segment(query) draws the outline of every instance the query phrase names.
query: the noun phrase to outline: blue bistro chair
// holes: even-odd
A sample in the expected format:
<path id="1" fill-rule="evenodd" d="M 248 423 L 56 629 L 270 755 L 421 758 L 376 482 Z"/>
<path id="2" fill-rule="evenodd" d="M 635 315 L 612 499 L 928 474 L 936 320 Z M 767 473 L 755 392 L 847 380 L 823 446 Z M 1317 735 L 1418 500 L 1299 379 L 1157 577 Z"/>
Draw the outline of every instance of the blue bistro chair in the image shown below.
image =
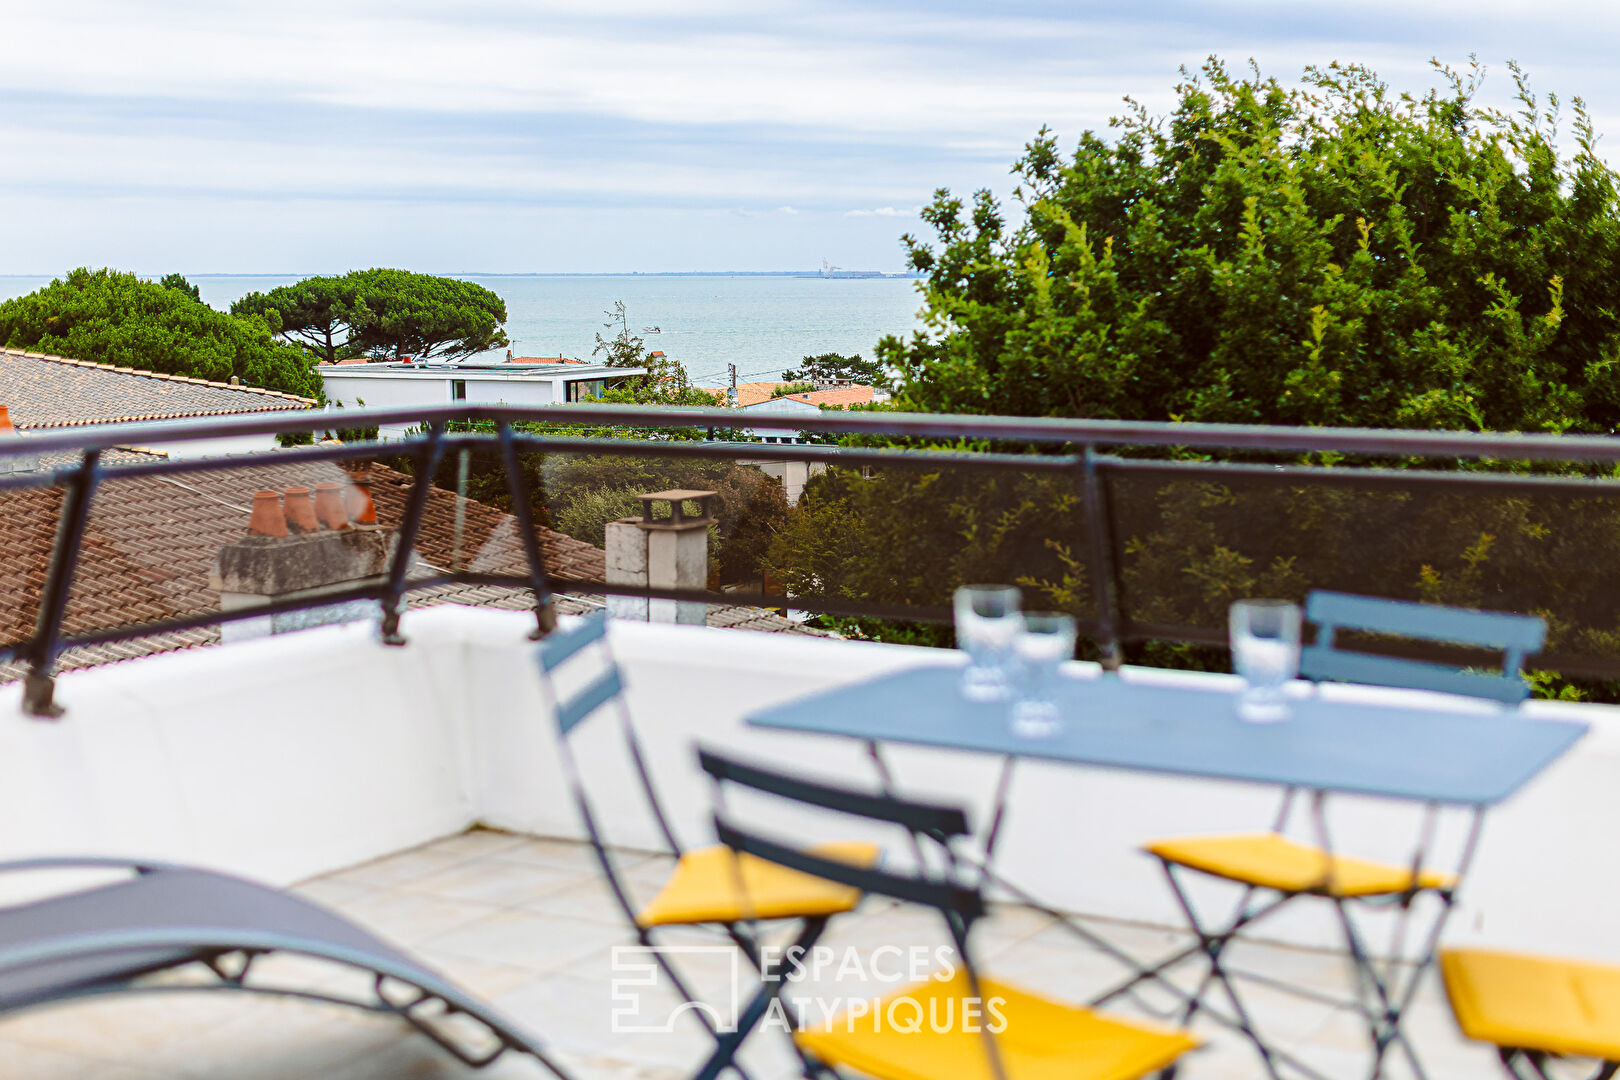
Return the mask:
<path id="1" fill-rule="evenodd" d="M 706 1030 L 726 1048 L 720 1066 L 743 1073 L 735 1063 L 736 1040 L 721 1040 L 722 1018 L 694 995 L 666 952 L 657 948 L 656 933 L 664 927 L 714 927 L 728 936 L 758 971 L 762 960 L 753 927 L 760 920 L 797 920 L 812 941 L 829 916 L 853 910 L 861 900 L 860 891 L 843 883 L 798 872 L 719 844 L 689 849 L 680 843 L 653 781 L 647 753 L 637 733 L 624 693 L 624 679 L 610 649 L 607 612 L 600 610 L 546 636 L 536 649 L 542 691 L 555 716 L 557 741 L 562 766 L 588 838 L 611 893 L 637 937 Z M 661 889 L 650 899 L 638 904 L 608 845 L 574 751 L 573 738 L 593 716 L 606 712 L 617 721 L 620 743 L 638 779 L 644 799 L 674 867 Z M 876 844 L 849 842 L 824 844 L 817 853 L 858 866 L 873 865 L 881 852 Z M 574 689 L 563 690 L 559 675 Z"/>
<path id="2" fill-rule="evenodd" d="M 1220 954 L 1238 932 L 1302 896 L 1322 897 L 1334 904 L 1354 962 L 1379 1001 L 1376 1015 L 1360 1007 L 1381 1053 L 1395 1040 L 1400 1008 L 1387 981 L 1374 968 L 1347 907 L 1352 903 L 1399 905 L 1403 918 L 1396 931 L 1397 949 L 1404 930 L 1404 915 L 1418 893 L 1433 893 L 1448 907 L 1454 902 L 1456 876 L 1413 865 L 1396 865 L 1337 854 L 1284 835 L 1297 792 L 1289 789 L 1270 832 L 1180 837 L 1154 841 L 1144 848 L 1159 861 L 1199 943 L 1149 970 L 1154 974 L 1201 952 L 1211 965 L 1203 987 L 1187 1004 L 1182 1020 L 1189 1023 L 1211 985 L 1221 985 L 1271 1075 L 1277 1076 L 1275 1056 L 1258 1038 L 1244 1012 Z M 1300 675 L 1312 681 L 1340 681 L 1452 693 L 1517 705 L 1531 690 L 1520 670 L 1526 656 L 1541 649 L 1547 627 L 1540 617 L 1471 610 L 1313 590 L 1307 598 L 1304 617 L 1318 628 L 1314 643 L 1301 650 Z M 1342 631 L 1458 644 L 1501 651 L 1501 670 L 1493 673 L 1346 649 Z M 1232 882 L 1244 888 L 1235 916 L 1223 929 L 1202 926 L 1178 873 L 1190 871 Z M 1431 835 L 1437 808 L 1429 807 L 1423 835 Z M 1312 807 L 1321 831 L 1323 808 L 1319 793 Z M 1432 958 L 1435 942 L 1430 942 L 1418 970 Z"/>
<path id="3" fill-rule="evenodd" d="M 848 887 L 938 911 L 955 949 L 953 968 L 793 1034 L 810 1071 L 842 1076 L 852 1073 L 887 1080 L 1133 1080 L 1165 1068 L 1200 1042 L 1186 1031 L 1056 1001 L 979 973 L 969 946 L 974 925 L 987 913 L 976 870 L 955 852 L 956 843 L 971 832 L 962 809 L 837 787 L 700 749 L 701 767 L 716 781 L 716 835 L 740 857 L 759 858 L 790 871 L 839 882 Z M 913 870 L 858 865 L 828 858 L 817 846 L 802 846 L 789 838 L 766 837 L 727 812 L 723 791 L 728 787 L 905 831 L 916 846 L 919 866 Z M 782 989 L 783 979 L 767 979 L 744 1012 L 745 1024 L 759 1021 Z M 897 1015 L 917 1013 L 929 1019 L 919 1027 L 871 1020 Z M 713 1062 L 697 1080 L 716 1075 Z"/>

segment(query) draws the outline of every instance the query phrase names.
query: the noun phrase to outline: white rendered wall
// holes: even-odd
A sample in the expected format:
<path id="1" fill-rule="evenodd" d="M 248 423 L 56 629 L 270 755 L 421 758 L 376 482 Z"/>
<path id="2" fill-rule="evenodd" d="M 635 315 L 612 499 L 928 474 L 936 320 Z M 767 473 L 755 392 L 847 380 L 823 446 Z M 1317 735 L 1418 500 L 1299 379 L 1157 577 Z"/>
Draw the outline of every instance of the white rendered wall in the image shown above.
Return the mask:
<path id="1" fill-rule="evenodd" d="M 63 675 L 58 696 L 69 712 L 55 724 L 21 716 L 16 686 L 0 688 L 0 856 L 65 852 L 126 853 L 198 861 L 283 883 L 426 841 L 476 823 L 563 837 L 579 837 L 535 675 L 528 614 L 437 607 L 405 616 L 406 648 L 382 647 L 364 626 L 327 628 Z M 873 771 L 861 748 L 846 741 L 749 730 L 742 716 L 771 704 L 913 664 L 955 662 L 949 652 L 694 627 L 617 623 L 612 638 L 629 683 L 628 698 L 681 834 L 695 844 L 709 834 L 710 792 L 693 764 L 695 740 L 811 773 L 871 784 Z M 1530 710 L 1590 720 L 1594 733 L 1488 820 L 1479 858 L 1447 938 L 1620 960 L 1620 922 L 1611 909 L 1620 874 L 1610 837 L 1620 807 L 1620 710 L 1537 702 Z M 1018 770 L 1000 865 L 1007 875 L 1065 909 L 1166 923 L 1178 922 L 1155 863 L 1135 850 L 1154 835 L 1266 828 L 1278 797 L 1268 789 L 1024 763 Z M 605 713 L 580 728 L 576 747 L 613 839 L 653 847 L 657 841 Z M 966 754 L 900 749 L 891 756 L 903 792 L 968 804 L 980 822 L 1000 763 Z M 1420 815 L 1407 804 L 1345 799 L 1332 803 L 1336 844 L 1355 853 L 1401 861 L 1409 858 Z M 1333 928 L 1311 904 L 1296 918 L 1271 924 L 1272 937 L 1336 944 Z M 775 816 L 796 835 L 841 836 L 855 832 L 847 820 L 790 820 Z M 1127 678 L 1207 680 L 1224 676 L 1137 670 Z M 1440 848 L 1454 853 L 1462 821 L 1448 817 Z M 1199 891 L 1205 901 L 1230 903 L 1232 894 L 1213 886 Z"/>

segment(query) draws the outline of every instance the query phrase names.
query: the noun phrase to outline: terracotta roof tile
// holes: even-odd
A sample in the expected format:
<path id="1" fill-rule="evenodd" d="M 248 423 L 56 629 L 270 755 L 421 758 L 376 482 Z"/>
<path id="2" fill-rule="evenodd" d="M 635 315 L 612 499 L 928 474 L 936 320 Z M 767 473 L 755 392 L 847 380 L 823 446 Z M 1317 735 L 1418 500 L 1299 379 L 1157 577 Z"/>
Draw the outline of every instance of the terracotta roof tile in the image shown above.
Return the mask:
<path id="1" fill-rule="evenodd" d="M 875 394 L 873 387 L 865 385 L 853 385 L 845 387 L 840 387 L 786 395 L 790 399 L 820 406 L 834 406 L 845 409 L 854 404 L 869 404 L 874 400 Z"/>
<path id="2" fill-rule="evenodd" d="M 273 390 L 229 384 L 10 349 L 0 349 L 0 402 L 8 406 L 14 424 L 21 429 L 31 429 L 271 411 L 310 409 L 315 400 Z"/>

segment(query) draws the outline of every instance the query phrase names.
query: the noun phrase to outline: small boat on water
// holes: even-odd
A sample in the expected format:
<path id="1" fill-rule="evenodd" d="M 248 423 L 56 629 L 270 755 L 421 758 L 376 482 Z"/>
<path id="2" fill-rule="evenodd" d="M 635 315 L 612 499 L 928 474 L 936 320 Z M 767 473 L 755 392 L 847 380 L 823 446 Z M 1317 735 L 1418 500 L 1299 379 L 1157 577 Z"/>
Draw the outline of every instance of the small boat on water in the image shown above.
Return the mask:
<path id="1" fill-rule="evenodd" d="M 662 332 L 660 327 L 656 326 L 645 326 L 642 331 L 643 333 L 658 334 Z"/>

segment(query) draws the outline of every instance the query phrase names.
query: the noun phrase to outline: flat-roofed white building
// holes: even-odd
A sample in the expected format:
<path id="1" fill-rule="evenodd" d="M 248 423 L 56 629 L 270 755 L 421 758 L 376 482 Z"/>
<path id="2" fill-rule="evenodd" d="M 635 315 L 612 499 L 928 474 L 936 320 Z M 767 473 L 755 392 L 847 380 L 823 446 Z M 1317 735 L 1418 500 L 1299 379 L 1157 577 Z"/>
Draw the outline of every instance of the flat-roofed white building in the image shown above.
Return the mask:
<path id="1" fill-rule="evenodd" d="M 454 402 L 537 406 L 582 401 L 599 395 L 616 381 L 626 377 L 647 374 L 647 368 L 616 367 L 558 357 L 500 362 L 396 362 L 328 364 L 318 367 L 329 403 L 347 408 L 399 408 L 440 406 Z M 381 438 L 402 438 L 408 426 L 387 426 L 379 432 Z"/>

